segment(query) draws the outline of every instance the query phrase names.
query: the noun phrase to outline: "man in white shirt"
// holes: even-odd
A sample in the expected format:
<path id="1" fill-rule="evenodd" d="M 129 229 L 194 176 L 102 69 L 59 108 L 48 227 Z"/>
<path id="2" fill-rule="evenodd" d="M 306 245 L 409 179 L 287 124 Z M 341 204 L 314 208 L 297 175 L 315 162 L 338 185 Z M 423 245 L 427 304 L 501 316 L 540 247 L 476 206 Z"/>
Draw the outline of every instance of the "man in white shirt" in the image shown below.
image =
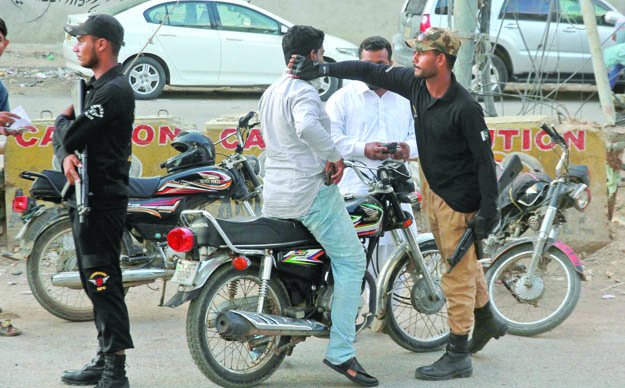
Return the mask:
<path id="1" fill-rule="evenodd" d="M 366 261 L 364 250 L 358 238 L 342 197 L 336 185 L 341 179 L 344 167 L 343 161 L 330 136 L 330 120 L 325 111 L 317 90 L 310 82 L 296 79 L 286 73 L 267 89 L 261 98 L 259 106 L 262 124 L 262 134 L 266 144 L 266 157 L 263 196 L 263 212 L 265 216 L 286 219 L 298 219 L 313 235 L 322 246 L 331 260 L 334 288 L 331 317 L 332 321 L 330 339 L 324 363 L 357 384 L 365 386 L 378 386 L 378 380 L 366 372 L 356 359 L 353 343 L 355 335 L 355 325 Z M 310 26 L 292 26 L 284 36 L 282 42 L 283 51 L 287 62 L 295 54 L 306 56 L 317 62 L 323 62 L 323 32 Z M 326 172 L 336 170 L 331 176 L 333 184 L 324 185 Z"/>
<path id="2" fill-rule="evenodd" d="M 341 156 L 346 159 L 360 161 L 371 167 L 379 167 L 386 158 L 401 159 L 416 158 L 418 154 L 410 103 L 407 99 L 397 94 L 360 81 L 353 81 L 330 97 L 325 107 L 331 120 L 331 135 Z M 358 51 L 360 60 L 380 64 L 392 65 L 392 46 L 386 39 L 380 36 L 374 36 L 363 40 Z M 342 194 L 352 193 L 358 195 L 365 195 L 369 188 L 360 180 L 352 169 L 346 169 L 343 178 L 339 184 L 339 188 Z M 380 268 L 395 247 L 389 232 L 380 240 L 377 256 L 374 254 L 373 262 Z M 383 144 L 398 142 L 398 151 L 391 155 L 380 152 L 386 149 Z M 408 204 L 403 204 L 404 209 L 412 214 L 412 210 Z M 411 229 L 416 236 L 417 233 L 416 224 L 412 223 Z"/>

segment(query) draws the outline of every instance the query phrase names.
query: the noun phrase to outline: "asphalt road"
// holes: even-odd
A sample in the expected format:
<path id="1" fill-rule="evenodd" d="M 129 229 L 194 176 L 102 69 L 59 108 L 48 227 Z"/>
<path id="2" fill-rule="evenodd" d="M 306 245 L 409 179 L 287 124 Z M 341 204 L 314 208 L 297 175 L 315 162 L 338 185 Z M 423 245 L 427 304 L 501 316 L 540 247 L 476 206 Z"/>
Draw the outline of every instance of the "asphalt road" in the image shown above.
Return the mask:
<path id="1" fill-rule="evenodd" d="M 359 361 L 380 380 L 383 387 L 623 387 L 625 379 L 625 337 L 622 330 L 625 317 L 625 296 L 618 294 L 615 299 L 602 299 L 606 281 L 594 280 L 583 284 L 581 299 L 576 309 L 567 321 L 553 331 L 534 338 L 526 338 L 509 335 L 491 343 L 481 352 L 473 357 L 474 377 L 446 382 L 425 382 L 415 380 L 413 376 L 415 367 L 435 361 L 442 352 L 414 354 L 401 348 L 386 335 L 366 331 L 357 337 L 356 348 Z M 13 318 L 13 322 L 24 330 L 24 334 L 17 337 L 0 337 L 0 388 L 65 387 L 60 381 L 60 373 L 66 368 L 79 368 L 95 354 L 95 329 L 92 322 L 72 323 L 54 317 L 41 308 L 30 293 L 25 275 L 25 263 L 0 258 L 0 304 L 4 310 L 0 318 Z M 161 293 L 143 286 L 131 289 L 127 297 L 135 349 L 128 351 L 127 371 L 133 388 L 188 388 L 215 386 L 203 376 L 192 360 L 186 345 L 185 328 L 186 305 L 173 309 L 156 306 Z M 262 385 L 266 387 L 342 387 L 353 386 L 343 377 L 321 364 L 327 342 L 322 339 L 312 338 L 297 346 L 292 356 L 287 358 L 279 370 Z M 20 276 L 12 273 L 20 270 L 24 271 Z M 173 287 L 168 288 L 168 296 L 173 293 Z"/>

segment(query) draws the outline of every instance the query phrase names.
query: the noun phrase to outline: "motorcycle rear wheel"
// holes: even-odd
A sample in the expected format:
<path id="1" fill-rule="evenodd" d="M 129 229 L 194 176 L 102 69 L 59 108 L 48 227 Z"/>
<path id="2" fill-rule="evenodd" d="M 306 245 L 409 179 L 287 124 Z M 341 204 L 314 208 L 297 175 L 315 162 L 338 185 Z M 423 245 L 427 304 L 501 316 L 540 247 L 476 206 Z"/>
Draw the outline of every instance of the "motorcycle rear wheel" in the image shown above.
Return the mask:
<path id="1" fill-rule="evenodd" d="M 415 352 L 424 352 L 436 350 L 447 344 L 449 335 L 447 304 L 445 299 L 441 306 L 435 307 L 436 311 L 421 312 L 414 307 L 415 291 L 418 283 L 423 277 L 413 267 L 408 255 L 404 255 L 391 274 L 388 289 L 391 293 L 388 299 L 386 323 L 388 334 L 397 344 L 406 349 Z M 446 270 L 434 239 L 418 244 L 422 253 L 427 267 L 435 283 L 439 284 L 442 276 Z"/>
<path id="2" fill-rule="evenodd" d="M 509 333 L 522 336 L 532 336 L 552 330 L 566 320 L 575 308 L 579 298 L 581 286 L 581 282 L 570 259 L 560 250 L 552 248 L 540 260 L 535 273 L 539 278 L 531 290 L 520 285 L 531 261 L 534 246 L 530 244 L 514 248 L 507 252 L 490 267 L 486 274 L 486 279 L 492 308 L 495 314 L 508 323 Z"/>
<path id="3" fill-rule="evenodd" d="M 229 265 L 225 265 L 218 270 L 207 282 L 196 299 L 191 302 L 187 315 L 186 326 L 187 343 L 194 361 L 203 374 L 216 384 L 226 387 L 249 387 L 257 385 L 271 376 L 278 368 L 286 356 L 285 350 L 276 356 L 274 350 L 289 342 L 289 337 L 269 336 L 254 338 L 257 343 L 264 343 L 250 350 L 249 341 L 221 338 L 215 327 L 215 321 L 218 313 L 233 310 L 239 310 L 256 312 L 260 283 L 258 266 L 252 266 L 245 270 L 238 270 Z M 289 304 L 288 295 L 283 285 L 275 279 L 270 279 L 268 286 L 263 312 L 274 315 L 280 315 Z"/>
<path id="4" fill-rule="evenodd" d="M 27 261 L 27 276 L 30 288 L 34 296 L 41 306 L 52 314 L 62 319 L 78 322 L 93 320 L 93 306 L 87 295 L 82 288 L 74 289 L 52 285 L 51 276 L 59 272 L 78 271 L 77 259 L 70 220 L 65 218 L 49 228 L 38 237 L 34 245 L 30 256 Z"/>

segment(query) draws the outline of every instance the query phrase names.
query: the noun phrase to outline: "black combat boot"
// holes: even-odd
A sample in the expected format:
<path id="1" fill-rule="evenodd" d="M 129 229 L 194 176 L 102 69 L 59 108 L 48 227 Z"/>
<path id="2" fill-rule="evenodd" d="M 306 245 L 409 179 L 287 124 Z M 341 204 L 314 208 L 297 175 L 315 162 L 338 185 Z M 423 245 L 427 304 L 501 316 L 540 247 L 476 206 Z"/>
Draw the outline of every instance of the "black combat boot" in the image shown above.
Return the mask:
<path id="1" fill-rule="evenodd" d="M 469 342 L 468 347 L 468 351 L 472 354 L 476 353 L 484 347 L 491 338 L 498 339 L 506 334 L 508 330 L 507 324 L 496 317 L 494 315 L 490 307 L 490 301 L 485 306 L 475 309 L 474 312 L 475 322 L 471 340 Z"/>
<path id="2" fill-rule="evenodd" d="M 451 332 L 446 351 L 440 359 L 434 363 L 430 365 L 417 368 L 415 374 L 416 378 L 424 380 L 446 380 L 458 377 L 470 377 L 473 371 L 470 353 L 467 351 L 468 334 L 462 335 L 456 335 Z"/>
<path id="3" fill-rule="evenodd" d="M 100 379 L 104 370 L 105 358 L 103 353 L 98 353 L 96 357 L 88 364 L 79 370 L 67 370 L 62 373 L 61 380 L 65 383 L 71 385 L 95 385 Z"/>
<path id="4" fill-rule="evenodd" d="M 125 354 L 105 354 L 105 368 L 101 379 L 97 384 L 95 388 L 128 388 L 130 387 L 128 378 L 126 377 L 125 364 L 126 357 Z"/>

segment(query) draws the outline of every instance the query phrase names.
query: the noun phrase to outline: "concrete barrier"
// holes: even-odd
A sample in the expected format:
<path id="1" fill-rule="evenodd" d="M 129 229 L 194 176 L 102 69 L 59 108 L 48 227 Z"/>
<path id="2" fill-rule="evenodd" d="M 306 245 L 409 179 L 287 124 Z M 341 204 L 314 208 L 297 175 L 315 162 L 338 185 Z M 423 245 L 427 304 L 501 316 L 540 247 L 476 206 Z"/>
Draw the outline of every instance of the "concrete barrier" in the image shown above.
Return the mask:
<path id="1" fill-rule="evenodd" d="M 578 251 L 592 251 L 610 242 L 607 227 L 606 204 L 606 175 L 605 171 L 606 149 L 602 133 L 599 127 L 583 122 L 570 121 L 554 125 L 569 143 L 571 164 L 588 164 L 591 174 L 591 186 L 592 202 L 584 214 L 572 210 L 566 213 L 568 221 L 563 230 L 562 239 Z M 20 188 L 27 194 L 31 183 L 18 177 L 22 170 L 40 171 L 52 167 L 52 136 L 54 129 L 52 120 L 37 120 L 22 137 L 9 139 L 6 146 L 5 171 L 5 195 L 8 243 L 12 242 L 22 223 L 18 215 L 12 213 L 11 205 L 16 189 Z M 493 150 L 497 161 L 501 161 L 510 152 L 523 152 L 537 159 L 548 174 L 552 176 L 559 156 L 553 151 L 549 138 L 539 127 L 541 122 L 554 123 L 553 118 L 543 116 L 487 118 L 487 122 L 493 141 Z M 169 117 L 136 118 L 133 135 L 133 155 L 136 160 L 135 175 L 145 177 L 165 174 L 158 164 L 177 153 L 170 145 L 174 136 L 184 127 L 180 120 Z M 207 122 L 204 133 L 216 143 L 235 131 L 238 121 L 239 115 L 226 116 Z M 266 147 L 259 128 L 253 128 L 245 144 L 245 154 L 259 156 Z M 226 201 L 211 205 L 209 210 L 220 217 L 228 218 L 242 213 L 241 209 Z M 216 145 L 217 161 L 232 153 L 237 144 L 236 137 L 231 137 Z M 255 210 L 260 213 L 261 203 L 254 203 Z"/>
<path id="2" fill-rule="evenodd" d="M 582 213 L 572 209 L 566 212 L 567 222 L 563 227 L 561 239 L 577 251 L 591 252 L 610 242 L 607 223 L 606 161 L 606 146 L 602 130 L 599 126 L 587 122 L 572 120 L 566 120 L 558 124 L 554 118 L 543 116 L 515 116 L 490 118 L 486 120 L 493 142 L 493 149 L 496 160 L 501 161 L 506 154 L 513 152 L 521 152 L 532 156 L 537 159 L 551 177 L 555 177 L 555 167 L 560 155 L 555 152 L 547 134 L 539 128 L 541 122 L 552 124 L 567 141 L 570 151 L 570 163 L 588 165 L 591 175 L 591 183 L 590 188 L 592 199 L 589 207 Z"/>

